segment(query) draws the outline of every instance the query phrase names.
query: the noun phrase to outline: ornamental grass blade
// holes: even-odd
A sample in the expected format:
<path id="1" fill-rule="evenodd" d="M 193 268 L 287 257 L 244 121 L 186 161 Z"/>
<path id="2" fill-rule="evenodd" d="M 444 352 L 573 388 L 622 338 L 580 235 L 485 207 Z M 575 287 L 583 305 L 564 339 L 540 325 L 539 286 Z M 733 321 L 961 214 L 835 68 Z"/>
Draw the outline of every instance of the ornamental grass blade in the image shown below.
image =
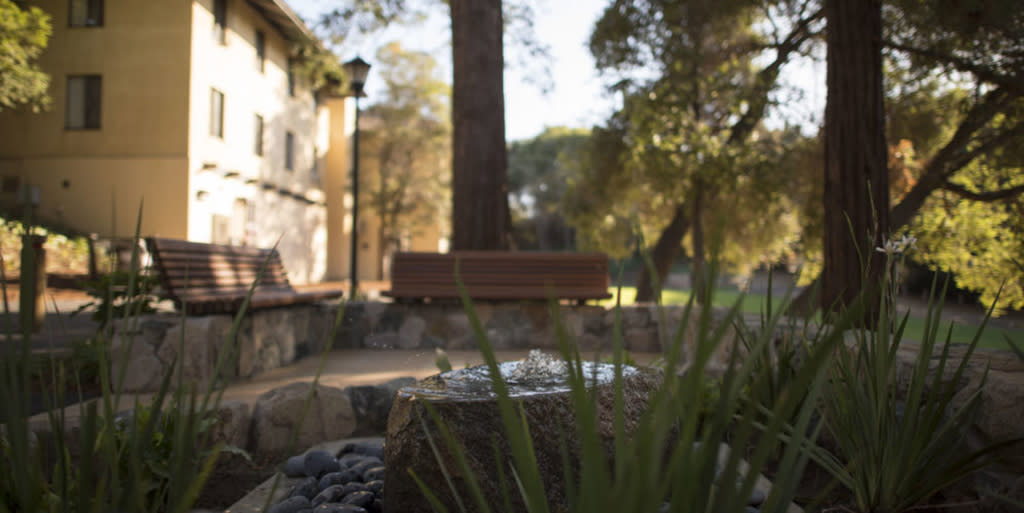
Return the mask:
<path id="1" fill-rule="evenodd" d="M 513 457 L 514 464 L 528 496 L 523 498 L 530 513 L 548 513 L 548 507 L 544 484 L 540 476 L 532 449 L 529 431 L 525 428 L 513 402 L 510 398 L 509 389 L 501 374 L 495 354 L 460 275 L 460 260 L 456 259 L 454 269 L 454 275 L 461 300 L 470 322 L 471 327 L 489 371 L 493 390 L 496 395 L 500 414 Z"/>

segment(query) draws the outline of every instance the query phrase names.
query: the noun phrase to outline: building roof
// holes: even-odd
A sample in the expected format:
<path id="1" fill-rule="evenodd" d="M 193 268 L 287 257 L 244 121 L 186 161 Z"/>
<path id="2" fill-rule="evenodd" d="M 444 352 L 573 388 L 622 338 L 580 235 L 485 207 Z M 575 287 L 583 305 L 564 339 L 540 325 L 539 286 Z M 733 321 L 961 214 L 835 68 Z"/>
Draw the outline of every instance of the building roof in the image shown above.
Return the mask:
<path id="1" fill-rule="evenodd" d="M 294 41 L 310 43 L 316 45 L 321 45 L 320 41 L 299 16 L 282 0 L 246 0 L 287 38 Z"/>

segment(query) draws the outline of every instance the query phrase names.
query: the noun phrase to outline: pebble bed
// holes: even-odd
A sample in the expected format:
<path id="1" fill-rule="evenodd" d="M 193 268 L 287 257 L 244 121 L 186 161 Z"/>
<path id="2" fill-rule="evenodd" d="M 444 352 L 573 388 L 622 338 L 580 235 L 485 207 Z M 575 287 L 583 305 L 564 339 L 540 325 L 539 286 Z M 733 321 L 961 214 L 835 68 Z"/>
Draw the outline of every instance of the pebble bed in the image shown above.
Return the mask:
<path id="1" fill-rule="evenodd" d="M 336 456 L 327 451 L 317 450 L 289 458 L 282 472 L 288 477 L 305 479 L 292 488 L 286 498 L 271 507 L 267 513 L 379 513 L 383 512 L 382 499 L 385 471 L 383 461 L 383 446 L 381 442 L 361 442 L 346 444 Z"/>
<path id="2" fill-rule="evenodd" d="M 289 458 L 282 469 L 287 477 L 305 479 L 293 487 L 285 498 L 271 507 L 267 513 L 382 513 L 385 470 L 383 459 L 383 442 L 370 442 L 347 443 L 336 455 L 323 450 L 315 450 Z M 766 496 L 765 492 L 755 488 L 749 498 L 745 513 L 759 513 Z M 666 502 L 658 513 L 668 512 L 670 507 Z"/>

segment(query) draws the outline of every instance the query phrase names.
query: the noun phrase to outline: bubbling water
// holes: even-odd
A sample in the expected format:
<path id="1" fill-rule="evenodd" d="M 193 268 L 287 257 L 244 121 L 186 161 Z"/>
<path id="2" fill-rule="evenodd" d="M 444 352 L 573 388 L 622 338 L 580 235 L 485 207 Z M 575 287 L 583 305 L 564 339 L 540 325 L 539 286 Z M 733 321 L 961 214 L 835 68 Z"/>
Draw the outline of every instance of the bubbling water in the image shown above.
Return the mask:
<path id="1" fill-rule="evenodd" d="M 500 363 L 498 367 L 502 377 L 508 386 L 510 397 L 521 397 L 540 394 L 564 393 L 570 390 L 568 382 L 569 372 L 565 362 L 537 350 L 531 350 L 526 359 Z M 496 395 L 493 391 L 489 367 L 484 365 L 446 372 L 418 383 L 402 390 L 431 400 L 455 400 L 492 399 Z M 587 386 L 610 383 L 614 378 L 614 365 L 592 362 L 582 362 L 581 367 Z M 638 372 L 635 367 L 623 366 L 622 370 L 624 377 Z"/>

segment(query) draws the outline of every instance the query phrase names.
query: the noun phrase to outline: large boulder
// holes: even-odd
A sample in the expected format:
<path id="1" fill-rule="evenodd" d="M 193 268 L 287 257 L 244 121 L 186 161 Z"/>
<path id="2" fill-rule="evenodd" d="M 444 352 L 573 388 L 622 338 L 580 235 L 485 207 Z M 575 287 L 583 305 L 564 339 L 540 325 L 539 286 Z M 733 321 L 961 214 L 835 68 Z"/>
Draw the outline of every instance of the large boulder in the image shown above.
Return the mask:
<path id="1" fill-rule="evenodd" d="M 1024 363 L 1009 351 L 978 349 L 967 364 L 964 372 L 956 386 L 957 391 L 950 404 L 951 412 L 962 408 L 977 389 L 981 389 L 979 405 L 967 432 L 967 450 L 976 451 L 994 443 L 1024 438 L 1024 410 L 1020 406 L 1024 401 Z M 996 464 L 988 470 L 1007 474 L 1004 485 L 1012 483 L 1013 476 L 1020 475 L 1024 465 L 1024 443 L 1016 443 L 999 451 L 996 457 Z M 897 367 L 895 373 L 896 394 L 902 398 L 906 393 L 920 347 L 914 343 L 905 343 L 897 353 Z M 963 345 L 953 345 L 950 350 L 941 381 L 944 386 L 949 384 L 955 376 L 956 370 L 967 350 Z M 928 384 L 934 379 L 941 357 L 941 348 L 936 348 L 929 362 Z"/>
<path id="2" fill-rule="evenodd" d="M 356 418 L 348 394 L 338 388 L 319 385 L 311 391 L 313 395 L 308 410 L 303 411 L 312 386 L 311 382 L 296 382 L 266 392 L 258 398 L 253 410 L 249 446 L 257 459 L 279 459 L 288 454 L 300 451 L 315 444 L 350 436 L 356 428 Z M 295 444 L 291 446 L 292 434 L 296 433 Z"/>
<path id="3" fill-rule="evenodd" d="M 176 325 L 172 317 L 154 315 L 143 317 L 140 323 L 115 323 L 114 332 L 110 342 L 110 369 L 112 382 L 117 382 L 123 369 L 124 373 L 123 392 L 145 392 L 157 390 L 163 377 L 169 368 L 168 360 L 160 353 L 170 329 Z M 176 345 L 180 339 L 180 334 L 173 340 Z"/>
<path id="4" fill-rule="evenodd" d="M 250 405 L 243 401 L 226 401 L 219 404 L 218 409 L 213 413 L 216 420 L 211 429 L 211 443 L 224 443 L 239 448 L 244 448 L 248 446 L 251 420 L 252 418 Z"/>
<path id="5" fill-rule="evenodd" d="M 389 417 L 384 457 L 389 472 L 386 492 L 385 511 L 396 513 L 426 513 L 432 510 L 416 483 L 410 476 L 410 470 L 445 504 L 453 506 L 455 501 L 428 441 L 427 429 L 438 444 L 440 437 L 423 405 L 427 400 L 464 448 L 471 471 L 476 476 L 493 511 L 504 511 L 502 484 L 496 469 L 494 443 L 504 431 L 496 401 L 487 382 L 486 367 L 475 367 L 434 376 L 399 391 Z M 561 446 L 578 447 L 575 417 L 567 388 L 556 386 L 523 389 L 513 385 L 513 397 L 526 416 L 539 468 L 548 486 L 548 498 L 554 510 L 558 510 L 566 501 Z M 626 432 L 631 434 L 652 393 L 661 382 L 661 373 L 651 369 L 629 368 L 624 379 Z M 605 443 L 610 457 L 614 434 L 613 409 L 613 386 L 609 378 L 592 385 L 597 396 L 599 433 Z M 467 482 L 455 465 L 450 451 L 441 448 L 445 466 L 461 496 L 468 497 Z M 502 441 L 502 462 L 511 457 L 508 447 Z M 525 510 L 521 503 L 513 503 L 513 511 Z M 513 501 L 519 501 L 518 494 L 512 491 Z"/>
<path id="6" fill-rule="evenodd" d="M 417 381 L 413 377 L 403 377 L 394 379 L 379 385 L 350 386 L 345 388 L 345 392 L 348 394 L 356 420 L 356 426 L 351 436 L 380 436 L 385 432 L 389 413 L 398 390 L 403 387 L 412 385 Z"/>

